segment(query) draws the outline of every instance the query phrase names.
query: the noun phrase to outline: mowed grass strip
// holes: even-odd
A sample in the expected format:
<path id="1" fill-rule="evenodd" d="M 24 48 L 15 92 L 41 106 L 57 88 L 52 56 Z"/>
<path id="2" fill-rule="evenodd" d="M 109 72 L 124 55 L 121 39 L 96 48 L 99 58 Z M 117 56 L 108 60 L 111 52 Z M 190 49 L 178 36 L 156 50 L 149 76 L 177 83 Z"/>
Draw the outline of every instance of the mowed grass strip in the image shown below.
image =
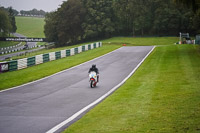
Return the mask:
<path id="1" fill-rule="evenodd" d="M 112 38 L 103 40 L 99 40 L 96 42 L 103 42 L 103 45 L 118 45 L 123 46 L 121 45 L 125 43 L 129 46 L 138 46 L 155 45 L 161 45 L 165 46 L 166 44 L 171 45 L 172 45 L 176 42 L 178 42 L 178 38 L 176 37 L 150 37 L 146 38 L 138 37 L 114 37 Z M 41 54 L 52 52 L 59 51 L 64 49 L 68 49 L 80 46 L 87 44 L 95 43 L 93 42 L 85 42 L 87 43 L 83 43 L 75 45 L 63 47 L 48 49 L 44 49 L 37 51 L 29 53 L 28 53 L 25 55 L 12 57 L 13 60 L 17 59 L 30 57 Z M 113 41 L 110 41 L 111 40 Z"/>
<path id="2" fill-rule="evenodd" d="M 7 41 L 9 42 L 4 41 L 0 41 L 0 48 L 8 47 L 13 46 L 14 46 L 20 43 L 21 42 L 11 42 Z"/>
<path id="3" fill-rule="evenodd" d="M 157 47 L 149 57 L 145 61 L 132 77 L 128 79 L 126 83 L 110 96 L 86 114 L 85 116 L 65 130 L 64 133 L 117 133 L 151 132 L 158 133 L 162 132 L 166 133 L 179 132 L 200 132 L 200 81 L 199 83 L 200 75 L 200 47 L 192 45 L 171 45 L 173 46 Z"/>
<path id="4" fill-rule="evenodd" d="M 44 18 L 30 17 L 23 17 L 19 16 L 17 17 L 16 17 L 17 33 L 19 33 L 25 36 L 29 37 L 33 37 L 44 38 L 45 36 L 43 30 L 44 32 L 44 27 L 45 21 L 44 23 Z"/>
<path id="5" fill-rule="evenodd" d="M 79 54 L 72 56 L 49 62 L 34 66 L 24 69 L 16 71 L 10 72 L 8 72 L 0 74 L 0 90 L 3 90 L 12 87 L 20 85 L 39 79 L 53 74 L 66 69 L 77 65 L 83 63 L 87 61 L 95 58 L 99 56 L 103 55 L 116 49 L 120 47 L 120 46 L 115 45 L 111 45 L 109 46 L 105 46 L 91 50 L 83 52 Z"/>
<path id="6" fill-rule="evenodd" d="M 114 37 L 101 41 L 104 43 L 119 44 L 125 44 L 129 46 L 141 46 L 156 45 L 171 45 L 179 41 L 179 38 L 177 37 Z"/>

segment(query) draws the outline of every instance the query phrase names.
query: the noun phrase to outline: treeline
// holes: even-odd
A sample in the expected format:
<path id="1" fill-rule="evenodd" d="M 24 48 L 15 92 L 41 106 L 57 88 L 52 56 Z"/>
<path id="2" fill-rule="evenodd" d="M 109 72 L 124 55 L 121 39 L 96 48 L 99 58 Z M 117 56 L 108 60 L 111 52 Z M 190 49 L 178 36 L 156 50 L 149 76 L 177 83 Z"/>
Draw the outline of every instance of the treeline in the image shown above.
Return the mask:
<path id="1" fill-rule="evenodd" d="M 28 11 L 22 10 L 20 11 L 20 15 L 25 16 L 41 16 L 41 17 L 45 16 L 46 12 L 42 10 L 33 9 Z"/>
<path id="2" fill-rule="evenodd" d="M 17 28 L 16 25 L 15 16 L 16 12 L 15 11 L 17 10 L 13 10 L 12 7 L 8 8 L 6 8 L 0 7 L 0 34 L 1 38 L 3 35 L 4 37 L 10 35 L 10 33 L 12 33 L 16 32 Z"/>
<path id="3" fill-rule="evenodd" d="M 11 7 L 6 8 L 2 6 L 3 7 L 0 7 L 2 9 L 8 12 L 9 12 L 10 9 L 12 9 L 12 11 L 15 17 L 16 16 L 20 13 L 19 12 Z"/>
<path id="4" fill-rule="evenodd" d="M 8 12 L 9 12 L 10 8 L 12 8 L 12 9 L 14 16 L 19 16 L 17 15 L 26 16 L 40 16 L 44 17 L 47 12 L 46 12 L 43 10 L 38 10 L 34 8 L 34 9 L 26 11 L 24 10 L 20 10 L 20 12 L 16 10 L 11 7 L 5 8 L 6 7 L 0 7 L 2 9 Z"/>
<path id="5" fill-rule="evenodd" d="M 61 6 L 57 11 L 46 14 L 45 20 L 46 24 L 45 25 L 44 30 L 46 37 L 49 41 L 56 42 L 58 46 L 61 45 L 70 45 L 82 41 L 111 37 L 112 36 L 175 36 L 179 34 L 179 32 L 188 32 L 195 35 L 200 32 L 200 10 L 195 13 L 190 9 L 185 8 L 181 5 L 176 5 L 173 0 L 70 0 L 63 2 Z"/>

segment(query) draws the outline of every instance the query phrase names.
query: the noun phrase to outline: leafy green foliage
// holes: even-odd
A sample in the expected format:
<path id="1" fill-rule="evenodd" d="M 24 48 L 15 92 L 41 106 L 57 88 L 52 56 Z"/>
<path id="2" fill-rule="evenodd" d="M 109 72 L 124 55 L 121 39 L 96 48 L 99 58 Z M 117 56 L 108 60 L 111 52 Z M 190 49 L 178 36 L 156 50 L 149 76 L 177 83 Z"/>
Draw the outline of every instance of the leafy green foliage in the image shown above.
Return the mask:
<path id="1" fill-rule="evenodd" d="M 75 44 L 76 43 L 82 38 L 83 30 L 81 26 L 81 23 L 82 25 L 85 14 L 85 8 L 84 10 L 82 3 L 81 4 L 80 0 L 68 0 L 68 1 L 63 3 L 61 6 L 62 7 L 58 9 L 57 14 L 57 19 L 59 23 L 57 27 L 58 39 L 59 45 L 63 45 L 67 43 Z M 63 18 L 64 16 L 64 20 Z"/>
<path id="2" fill-rule="evenodd" d="M 113 34 L 115 30 L 113 20 L 113 11 L 111 7 L 112 7 L 112 0 L 83 0 L 84 7 L 85 7 L 87 11 L 84 23 L 83 24 L 84 34 L 85 32 L 84 38 L 92 39 L 93 38 L 109 37 Z"/>
<path id="3" fill-rule="evenodd" d="M 51 41 L 57 42 L 58 47 L 59 46 L 73 44 L 77 42 L 82 39 L 83 34 L 83 30 L 81 26 L 81 23 L 82 25 L 85 14 L 85 10 L 80 0 L 69 0 L 65 2 L 64 2 L 58 10 L 58 11 L 47 14 L 45 20 L 46 23 L 44 29 L 45 27 L 45 34 L 48 40 Z"/>
<path id="4" fill-rule="evenodd" d="M 15 10 L 12 9 L 12 7 L 7 8 L 1 7 L 0 8 L 0 36 L 8 36 L 8 33 L 10 36 L 10 32 L 16 32 L 17 28 L 15 20 L 15 16 L 16 14 Z"/>
<path id="5" fill-rule="evenodd" d="M 7 36 L 8 34 L 8 32 L 9 34 L 12 29 L 12 26 L 10 21 L 8 13 L 4 10 L 0 8 L 0 36 Z"/>
<path id="6" fill-rule="evenodd" d="M 13 9 L 12 8 L 11 6 L 9 9 L 9 17 L 12 27 L 11 32 L 14 32 L 12 33 L 16 32 L 17 28 L 15 18 L 15 14 Z"/>
<path id="7" fill-rule="evenodd" d="M 56 27 L 58 23 L 56 16 L 56 12 L 50 12 L 52 13 L 47 13 L 45 17 L 44 33 L 46 37 L 46 39 L 50 42 L 57 42 L 58 40 L 57 33 L 58 35 Z"/>
<path id="8" fill-rule="evenodd" d="M 180 5 L 181 4 L 185 5 L 187 7 L 192 8 L 193 11 L 196 12 L 200 10 L 200 1 L 198 0 L 174 0 L 176 3 Z"/>
<path id="9" fill-rule="evenodd" d="M 72 1 L 68 1 L 63 3 L 61 7 L 55 12 L 51 14 L 55 14 L 51 16 L 47 15 L 45 33 L 49 40 L 57 42 L 62 45 L 70 45 L 74 43 L 72 42 L 91 40 L 93 39 L 106 38 L 114 36 L 177 36 L 181 32 L 188 32 L 193 35 L 198 34 L 200 27 L 199 23 L 200 21 L 200 12 L 195 14 L 193 13 L 191 9 L 185 9 L 183 6 L 174 4 L 173 0 L 78 0 Z M 52 33 L 53 35 L 49 37 Z"/>
<path id="10" fill-rule="evenodd" d="M 38 16 L 42 16 L 43 17 L 46 13 L 46 12 L 42 10 L 38 10 L 34 8 L 34 9 L 28 11 L 22 10 L 21 9 L 20 14 L 23 16 L 29 15 L 33 15 L 36 16 L 34 15 Z"/>

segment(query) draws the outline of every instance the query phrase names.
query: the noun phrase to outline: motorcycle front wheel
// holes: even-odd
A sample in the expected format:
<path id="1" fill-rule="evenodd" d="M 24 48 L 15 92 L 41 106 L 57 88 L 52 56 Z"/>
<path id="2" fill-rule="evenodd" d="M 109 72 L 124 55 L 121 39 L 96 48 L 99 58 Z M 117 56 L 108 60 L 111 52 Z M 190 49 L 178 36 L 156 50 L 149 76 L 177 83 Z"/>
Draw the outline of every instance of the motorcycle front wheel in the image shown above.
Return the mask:
<path id="1" fill-rule="evenodd" d="M 92 80 L 90 82 L 90 87 L 92 88 L 96 86 L 95 82 L 96 81 Z"/>
<path id="2" fill-rule="evenodd" d="M 94 81 L 92 79 L 90 82 L 90 87 L 93 88 L 94 86 Z"/>

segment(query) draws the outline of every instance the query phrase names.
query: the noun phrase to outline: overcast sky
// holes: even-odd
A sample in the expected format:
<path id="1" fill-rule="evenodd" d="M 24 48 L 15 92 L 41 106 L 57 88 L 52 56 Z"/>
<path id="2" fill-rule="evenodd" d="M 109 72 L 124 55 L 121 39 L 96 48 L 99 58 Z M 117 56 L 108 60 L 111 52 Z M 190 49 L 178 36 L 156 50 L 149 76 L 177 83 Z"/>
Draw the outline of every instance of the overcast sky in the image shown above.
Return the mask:
<path id="1" fill-rule="evenodd" d="M 6 8 L 11 6 L 15 9 L 19 11 L 22 10 L 33 10 L 31 9 L 35 8 L 39 10 L 41 10 L 41 9 L 47 12 L 54 11 L 61 5 L 63 1 L 67 1 L 65 0 L 0 0 L 0 6 L 2 6 L 6 7 Z"/>

